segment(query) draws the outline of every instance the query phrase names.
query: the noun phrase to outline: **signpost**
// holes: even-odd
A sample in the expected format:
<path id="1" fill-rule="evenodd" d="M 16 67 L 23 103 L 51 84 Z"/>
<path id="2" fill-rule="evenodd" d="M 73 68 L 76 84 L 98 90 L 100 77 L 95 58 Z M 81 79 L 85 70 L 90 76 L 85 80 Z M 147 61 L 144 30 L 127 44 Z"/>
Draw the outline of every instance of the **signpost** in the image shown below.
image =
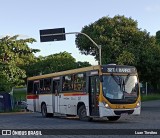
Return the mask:
<path id="1" fill-rule="evenodd" d="M 40 30 L 40 41 L 43 42 L 55 41 L 59 41 L 66 40 L 65 33 L 65 29 L 63 28 L 57 28 L 55 29 L 50 29 Z M 56 35 L 60 33 L 62 35 Z"/>
<path id="2" fill-rule="evenodd" d="M 56 41 L 66 40 L 66 39 L 65 35 L 68 34 L 80 34 L 86 36 L 99 50 L 99 62 L 100 66 L 102 64 L 101 61 L 101 46 L 96 44 L 87 34 L 79 32 L 73 32 L 65 33 L 65 28 L 54 28 L 56 29 L 52 29 L 40 30 L 40 40 L 41 42 Z"/>

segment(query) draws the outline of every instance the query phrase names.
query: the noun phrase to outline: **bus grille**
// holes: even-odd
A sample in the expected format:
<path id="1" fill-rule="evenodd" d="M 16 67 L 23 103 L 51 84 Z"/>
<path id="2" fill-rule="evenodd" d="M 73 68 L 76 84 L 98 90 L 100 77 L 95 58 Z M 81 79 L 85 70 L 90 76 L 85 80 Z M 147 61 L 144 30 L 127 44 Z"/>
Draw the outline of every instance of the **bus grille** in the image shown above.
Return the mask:
<path id="1" fill-rule="evenodd" d="M 133 110 L 122 110 L 118 111 L 114 111 L 114 112 L 116 115 L 120 115 L 124 113 L 129 114 L 131 114 L 135 111 Z"/>

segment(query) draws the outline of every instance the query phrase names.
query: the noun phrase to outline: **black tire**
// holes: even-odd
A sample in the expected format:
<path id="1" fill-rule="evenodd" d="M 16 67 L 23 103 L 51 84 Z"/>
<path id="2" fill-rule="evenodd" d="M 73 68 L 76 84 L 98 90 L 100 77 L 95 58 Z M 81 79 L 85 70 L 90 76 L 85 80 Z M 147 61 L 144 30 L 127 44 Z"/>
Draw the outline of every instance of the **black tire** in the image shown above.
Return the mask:
<path id="1" fill-rule="evenodd" d="M 85 121 L 91 121 L 93 119 L 89 117 L 87 117 L 87 112 L 85 106 L 86 105 L 83 105 L 79 107 L 81 108 L 78 109 L 78 115 L 80 120 Z"/>
<path id="2" fill-rule="evenodd" d="M 46 118 L 47 117 L 51 116 L 49 115 L 51 114 L 47 113 L 47 109 L 46 104 L 42 104 L 41 109 L 42 117 Z"/>
<path id="3" fill-rule="evenodd" d="M 121 117 L 119 116 L 109 116 L 111 117 L 107 117 L 109 121 L 116 121 Z"/>

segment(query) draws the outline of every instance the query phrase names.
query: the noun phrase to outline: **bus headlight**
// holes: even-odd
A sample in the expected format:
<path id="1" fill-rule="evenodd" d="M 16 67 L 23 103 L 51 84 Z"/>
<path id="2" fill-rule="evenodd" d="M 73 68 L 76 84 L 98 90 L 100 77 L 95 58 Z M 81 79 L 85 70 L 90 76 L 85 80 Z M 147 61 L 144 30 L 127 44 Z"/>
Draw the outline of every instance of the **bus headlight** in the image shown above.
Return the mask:
<path id="1" fill-rule="evenodd" d="M 108 104 L 104 102 L 103 103 L 106 108 L 110 108 Z"/>
<path id="2" fill-rule="evenodd" d="M 109 108 L 109 105 L 107 104 L 104 105 L 106 106 L 104 107 Z"/>
<path id="3" fill-rule="evenodd" d="M 140 107 L 141 105 L 141 103 L 139 101 L 136 106 L 136 108 Z"/>

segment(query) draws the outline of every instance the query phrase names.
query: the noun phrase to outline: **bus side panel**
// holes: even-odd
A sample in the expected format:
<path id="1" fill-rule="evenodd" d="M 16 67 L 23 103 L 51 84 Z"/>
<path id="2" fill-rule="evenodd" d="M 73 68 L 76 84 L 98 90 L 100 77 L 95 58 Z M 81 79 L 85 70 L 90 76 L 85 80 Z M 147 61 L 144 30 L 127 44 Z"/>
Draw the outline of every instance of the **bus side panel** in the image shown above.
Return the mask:
<path id="1" fill-rule="evenodd" d="M 27 95 L 27 109 L 31 111 L 36 112 L 37 110 L 37 105 L 38 107 L 37 103 L 38 99 L 38 95 Z"/>
<path id="2" fill-rule="evenodd" d="M 78 113 L 76 111 L 77 107 L 78 97 L 76 96 L 64 96 L 66 97 L 70 100 L 66 101 L 67 107 L 67 114 L 75 115 Z"/>
<path id="3" fill-rule="evenodd" d="M 70 101 L 68 97 L 66 95 L 65 97 L 63 93 L 59 93 L 59 104 L 58 102 L 59 106 L 58 104 L 59 109 L 59 113 L 63 114 L 67 114 L 67 108 L 66 110 L 67 106 L 67 101 Z"/>
<path id="4" fill-rule="evenodd" d="M 27 108 L 29 111 L 33 111 L 34 113 L 35 110 L 34 104 L 35 105 L 34 101 L 35 103 L 34 99 L 27 99 Z"/>
<path id="5" fill-rule="evenodd" d="M 65 94 L 61 96 L 60 103 L 60 111 L 61 113 L 73 115 L 77 115 L 77 106 L 79 102 L 84 103 L 87 110 L 87 115 L 89 115 L 89 106 L 88 95 L 84 94 L 86 95 L 82 94 L 83 95 L 79 94 L 81 95 L 77 94 Z"/>
<path id="6" fill-rule="evenodd" d="M 40 94 L 39 97 L 39 108 L 41 112 L 41 105 L 43 101 L 46 105 L 47 107 L 47 113 L 53 113 L 53 109 L 52 98 L 52 94 Z"/>

